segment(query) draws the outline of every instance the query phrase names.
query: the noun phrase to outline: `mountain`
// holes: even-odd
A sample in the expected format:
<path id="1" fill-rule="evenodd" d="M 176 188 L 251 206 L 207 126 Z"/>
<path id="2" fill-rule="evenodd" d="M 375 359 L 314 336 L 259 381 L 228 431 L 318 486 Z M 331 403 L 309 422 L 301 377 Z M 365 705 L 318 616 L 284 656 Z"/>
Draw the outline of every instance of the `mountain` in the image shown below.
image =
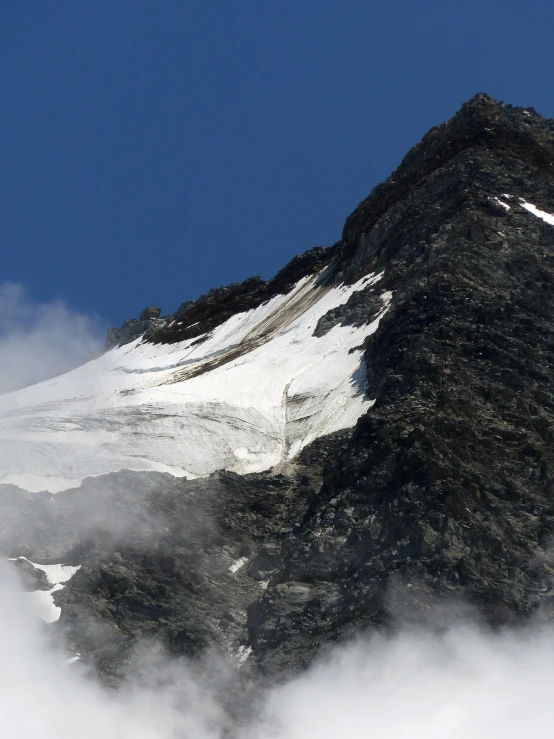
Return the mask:
<path id="1" fill-rule="evenodd" d="M 327 646 L 370 627 L 392 628 L 407 623 L 446 624 L 473 608 L 492 626 L 551 618 L 554 587 L 551 541 L 554 530 L 554 121 L 477 94 L 452 119 L 431 130 L 384 183 L 376 187 L 346 220 L 340 243 L 298 256 L 268 283 L 256 278 L 208 293 L 164 317 L 153 307 L 108 333 L 107 352 L 89 363 L 52 380 L 0 397 L 0 532 L 5 555 L 14 559 L 59 637 L 115 685 L 139 638 L 159 638 L 173 653 L 199 659 L 207 649 L 229 656 L 243 674 L 271 680 L 297 673 Z"/>

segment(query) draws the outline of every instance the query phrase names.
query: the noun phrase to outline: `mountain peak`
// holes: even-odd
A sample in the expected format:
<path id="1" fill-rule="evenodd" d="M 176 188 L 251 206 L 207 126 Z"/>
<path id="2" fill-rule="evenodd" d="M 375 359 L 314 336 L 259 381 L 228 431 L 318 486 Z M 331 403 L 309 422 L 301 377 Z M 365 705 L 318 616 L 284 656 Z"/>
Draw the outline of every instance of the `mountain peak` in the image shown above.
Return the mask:
<path id="1" fill-rule="evenodd" d="M 466 192 L 465 200 L 482 201 L 492 194 L 512 192 L 549 203 L 552 198 L 552 176 L 554 172 L 554 121 L 541 116 L 532 108 L 521 108 L 498 102 L 485 93 L 479 93 L 466 102 L 451 119 L 433 128 L 409 151 L 395 171 L 382 183 L 376 186 L 345 221 L 341 242 L 341 274 L 348 281 L 356 279 L 361 261 L 367 259 L 367 248 L 356 258 L 356 252 L 379 222 L 379 235 L 373 235 L 372 249 L 375 255 L 381 250 L 382 242 L 395 237 L 391 232 L 391 221 L 395 221 L 394 232 L 399 225 L 399 219 L 391 214 L 399 203 L 409 204 L 423 189 L 434 188 L 437 197 L 433 198 L 435 208 L 447 209 L 454 193 Z M 409 220 L 422 217 L 409 210 L 405 215 Z M 388 214 L 388 223 L 384 226 L 382 219 Z M 457 207 L 461 206 L 462 199 L 458 198 Z M 424 215 L 428 223 L 430 212 Z M 444 220 L 444 211 L 439 217 Z"/>

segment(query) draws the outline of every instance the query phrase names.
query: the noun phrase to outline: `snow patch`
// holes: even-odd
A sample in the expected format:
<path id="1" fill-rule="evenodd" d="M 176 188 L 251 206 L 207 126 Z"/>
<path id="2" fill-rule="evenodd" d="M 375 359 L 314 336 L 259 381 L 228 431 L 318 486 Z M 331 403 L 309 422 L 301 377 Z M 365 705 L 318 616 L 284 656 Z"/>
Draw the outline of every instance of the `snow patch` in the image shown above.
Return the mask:
<path id="1" fill-rule="evenodd" d="M 80 569 L 80 565 L 74 567 L 61 564 L 43 565 L 35 563 L 24 557 L 17 558 L 9 558 L 10 561 L 24 560 L 30 564 L 36 569 L 45 573 L 48 581 L 53 587 L 49 590 L 39 590 L 23 594 L 29 600 L 29 608 L 37 617 L 41 618 L 44 622 L 49 624 L 59 620 L 61 613 L 61 608 L 54 604 L 53 594 L 63 588 L 65 583 Z"/>
<path id="2" fill-rule="evenodd" d="M 496 202 L 506 209 L 507 210 L 511 210 L 511 206 L 504 202 L 498 198 L 495 198 Z"/>
<path id="3" fill-rule="evenodd" d="M 62 609 L 54 604 L 53 594 L 57 591 L 63 588 L 63 585 L 58 584 L 47 591 L 35 591 L 24 594 L 29 602 L 29 610 L 46 623 L 48 624 L 56 622 L 60 617 Z"/>
<path id="4" fill-rule="evenodd" d="M 539 209 L 534 205 L 530 203 L 525 201 L 521 201 L 521 206 L 534 215 L 549 224 L 554 226 L 554 215 L 548 213 Z"/>
<path id="5" fill-rule="evenodd" d="M 252 652 L 252 648 L 253 647 L 249 646 L 242 645 L 238 648 L 236 656 L 239 667 L 246 661 Z"/>
<path id="6" fill-rule="evenodd" d="M 242 557 L 237 560 L 233 562 L 233 564 L 229 567 L 229 571 L 234 574 L 245 565 L 248 560 L 247 557 Z"/>
<path id="7" fill-rule="evenodd" d="M 48 581 L 51 585 L 56 585 L 67 582 L 80 568 L 80 566 L 71 566 L 60 564 L 42 565 L 31 561 L 24 557 L 19 557 L 17 559 L 26 561 L 35 568 L 45 573 Z"/>

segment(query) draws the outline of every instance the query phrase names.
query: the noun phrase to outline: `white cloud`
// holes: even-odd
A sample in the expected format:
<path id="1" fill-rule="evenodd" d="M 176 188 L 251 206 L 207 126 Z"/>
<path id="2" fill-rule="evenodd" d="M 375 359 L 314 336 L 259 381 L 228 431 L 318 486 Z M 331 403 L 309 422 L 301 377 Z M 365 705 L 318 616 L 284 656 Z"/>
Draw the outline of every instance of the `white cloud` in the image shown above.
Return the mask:
<path id="1" fill-rule="evenodd" d="M 43 303 L 38 302 L 32 298 L 22 285 L 15 283 L 0 283 L 0 393 L 6 393 L 68 371 L 99 351 L 103 339 L 98 319 L 73 310 L 60 300 Z"/>
<path id="2" fill-rule="evenodd" d="M 492 634 L 468 625 L 439 635 L 417 630 L 390 638 L 366 638 L 334 650 L 331 656 L 297 678 L 272 691 L 251 722 L 232 735 L 240 739 L 336 739 L 341 736 L 350 739 L 517 739 L 529 736 L 548 736 L 552 721 L 550 701 L 554 685 L 554 633 L 552 629 Z M 24 602 L 3 579 L 0 606 L 0 710 L 3 735 L 23 739 L 145 739 L 225 739 L 232 721 L 218 704 L 218 688 L 210 692 L 198 677 L 198 667 L 159 656 L 143 663 L 139 674 L 148 676 L 150 688 L 136 680 L 121 692 L 105 689 L 77 664 L 71 665 L 47 643 L 46 632 L 24 609 Z M 223 668 L 218 687 L 229 677 Z"/>
<path id="3" fill-rule="evenodd" d="M 468 627 L 455 629 L 441 636 L 423 632 L 405 633 L 391 639 L 376 638 L 337 650 L 327 662 L 273 693 L 269 701 L 258 738 L 303 739 L 307 736 L 330 739 L 342 736 L 352 739 L 488 739 L 495 737 L 510 739 L 546 735 L 552 722 L 549 697 L 554 687 L 554 634 L 551 629 L 534 633 L 512 633 L 492 634 Z"/>
<path id="4" fill-rule="evenodd" d="M 197 683 L 186 666 L 165 662 L 165 679 L 161 687 L 148 690 L 135 685 L 125 692 L 117 693 L 104 689 L 83 670 L 77 662 L 70 666 L 66 658 L 54 649 L 47 638 L 47 628 L 29 613 L 23 593 L 17 591 L 13 577 L 3 570 L 1 574 L 0 599 L 0 695 L 1 735 L 15 739 L 122 739 L 172 739 L 183 736 L 210 739 L 220 735 L 212 732 L 211 725 L 220 713 L 209 696 L 201 696 Z"/>

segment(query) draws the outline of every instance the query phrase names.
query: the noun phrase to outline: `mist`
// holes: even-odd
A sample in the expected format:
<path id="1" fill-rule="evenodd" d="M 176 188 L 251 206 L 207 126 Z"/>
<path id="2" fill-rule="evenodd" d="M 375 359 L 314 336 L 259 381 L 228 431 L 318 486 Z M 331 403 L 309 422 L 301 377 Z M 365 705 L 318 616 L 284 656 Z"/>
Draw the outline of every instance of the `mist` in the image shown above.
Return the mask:
<path id="1" fill-rule="evenodd" d="M 72 369 L 98 352 L 102 346 L 103 336 L 99 318 L 72 309 L 61 300 L 42 302 L 35 300 L 22 284 L 10 282 L 0 283 L 0 390 L 0 394 L 12 391 L 57 375 Z"/>
<path id="2" fill-rule="evenodd" d="M 551 628 L 493 633 L 472 625 L 460 626 L 439 635 L 426 631 L 403 632 L 393 637 L 367 635 L 336 649 L 301 676 L 268 692 L 246 726 L 237 726 L 220 704 L 219 696 L 235 667 L 213 663 L 213 690 L 198 678 L 198 666 L 151 650 L 142 656 L 141 667 L 120 691 L 107 690 L 78 662 L 69 665 L 66 657 L 52 645 L 47 627 L 29 613 L 12 574 L 4 567 L 1 573 L 0 626 L 0 707 L 3 735 L 20 739 L 90 739 L 101 736 L 105 739 L 217 739 L 235 735 L 238 739 L 305 739 L 309 737 L 363 739 L 489 739 L 494 736 L 509 739 L 544 734 L 551 725 L 550 697 L 554 688 L 554 633 Z"/>

